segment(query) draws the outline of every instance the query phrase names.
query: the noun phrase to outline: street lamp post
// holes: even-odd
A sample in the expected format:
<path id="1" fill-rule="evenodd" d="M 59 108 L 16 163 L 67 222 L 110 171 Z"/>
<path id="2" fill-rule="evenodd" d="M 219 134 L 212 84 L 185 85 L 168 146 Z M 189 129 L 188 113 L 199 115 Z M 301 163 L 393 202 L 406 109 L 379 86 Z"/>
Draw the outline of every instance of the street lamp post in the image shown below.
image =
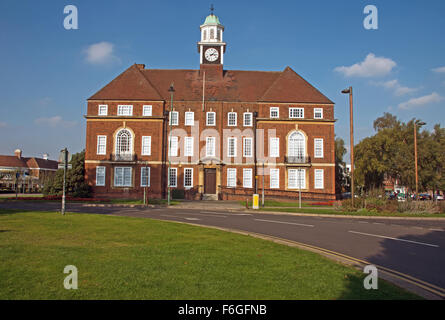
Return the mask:
<path id="1" fill-rule="evenodd" d="M 352 206 L 354 206 L 354 145 L 353 124 L 353 93 L 351 85 L 349 88 L 342 91 L 343 94 L 349 94 L 350 106 L 350 151 L 351 171 L 351 196 Z"/>
<path id="2" fill-rule="evenodd" d="M 418 199 L 418 164 L 417 145 L 417 127 L 421 128 L 420 127 L 425 125 L 426 123 L 419 120 L 415 120 L 417 121 L 414 121 L 414 145 L 415 165 L 415 173 L 416 193 L 416 202 Z"/>
<path id="3" fill-rule="evenodd" d="M 168 182 L 167 180 L 168 186 L 168 204 L 170 207 L 171 199 L 171 187 L 170 182 L 171 176 L 170 178 L 171 170 L 171 142 L 172 122 L 172 117 L 173 99 L 173 95 L 175 91 L 174 88 L 174 84 L 172 83 L 168 91 L 169 93 L 170 91 L 171 99 L 170 109 L 169 120 L 169 126 L 168 147 L 168 163 L 169 161 L 168 168 Z"/>

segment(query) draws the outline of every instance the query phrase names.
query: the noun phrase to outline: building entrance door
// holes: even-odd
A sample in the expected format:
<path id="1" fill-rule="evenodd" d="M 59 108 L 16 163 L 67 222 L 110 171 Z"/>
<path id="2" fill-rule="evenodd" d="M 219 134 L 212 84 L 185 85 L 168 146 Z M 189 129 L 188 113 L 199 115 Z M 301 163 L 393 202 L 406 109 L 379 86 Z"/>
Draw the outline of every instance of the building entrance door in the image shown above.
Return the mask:
<path id="1" fill-rule="evenodd" d="M 207 194 L 216 194 L 216 169 L 210 169 L 205 169 L 204 182 L 204 193 Z"/>

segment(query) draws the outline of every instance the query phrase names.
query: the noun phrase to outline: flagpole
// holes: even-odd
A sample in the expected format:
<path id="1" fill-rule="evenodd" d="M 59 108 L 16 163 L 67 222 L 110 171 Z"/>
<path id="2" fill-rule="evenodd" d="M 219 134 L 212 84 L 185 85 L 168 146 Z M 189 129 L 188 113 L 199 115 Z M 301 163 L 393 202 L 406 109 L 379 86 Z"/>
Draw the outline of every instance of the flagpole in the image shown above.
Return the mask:
<path id="1" fill-rule="evenodd" d="M 203 91 L 202 106 L 202 110 L 204 113 L 205 107 L 205 70 L 203 73 Z"/>

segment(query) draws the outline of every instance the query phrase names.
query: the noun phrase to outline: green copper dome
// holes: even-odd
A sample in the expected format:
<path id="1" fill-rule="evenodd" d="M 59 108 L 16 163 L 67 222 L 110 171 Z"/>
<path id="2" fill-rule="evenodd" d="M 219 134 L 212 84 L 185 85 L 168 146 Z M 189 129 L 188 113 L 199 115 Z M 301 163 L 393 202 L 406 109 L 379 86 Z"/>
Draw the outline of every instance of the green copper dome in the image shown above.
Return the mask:
<path id="1" fill-rule="evenodd" d="M 216 15 L 210 14 L 212 15 L 207 16 L 205 20 L 204 25 L 209 24 L 216 24 L 221 25 L 221 24 L 218 17 Z"/>

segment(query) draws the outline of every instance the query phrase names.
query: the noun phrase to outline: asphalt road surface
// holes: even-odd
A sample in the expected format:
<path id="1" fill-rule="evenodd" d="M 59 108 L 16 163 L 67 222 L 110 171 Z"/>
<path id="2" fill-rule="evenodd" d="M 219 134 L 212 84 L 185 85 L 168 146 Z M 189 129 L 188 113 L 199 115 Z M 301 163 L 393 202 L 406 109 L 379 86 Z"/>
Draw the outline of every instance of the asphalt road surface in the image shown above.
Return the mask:
<path id="1" fill-rule="evenodd" d="M 78 212 L 104 214 L 168 220 L 244 231 L 281 238 L 333 251 L 402 273 L 430 284 L 429 288 L 433 288 L 445 297 L 445 221 L 393 219 L 343 218 L 283 215 L 263 213 L 256 213 L 211 209 L 211 202 L 208 210 L 184 209 L 172 207 L 168 208 L 164 207 L 147 208 L 137 207 L 133 208 L 121 207 L 89 207 L 78 204 L 68 203 L 67 212 Z M 0 209 L 42 210 L 53 211 L 60 210 L 60 203 L 16 202 L 4 202 L 0 204 Z"/>

